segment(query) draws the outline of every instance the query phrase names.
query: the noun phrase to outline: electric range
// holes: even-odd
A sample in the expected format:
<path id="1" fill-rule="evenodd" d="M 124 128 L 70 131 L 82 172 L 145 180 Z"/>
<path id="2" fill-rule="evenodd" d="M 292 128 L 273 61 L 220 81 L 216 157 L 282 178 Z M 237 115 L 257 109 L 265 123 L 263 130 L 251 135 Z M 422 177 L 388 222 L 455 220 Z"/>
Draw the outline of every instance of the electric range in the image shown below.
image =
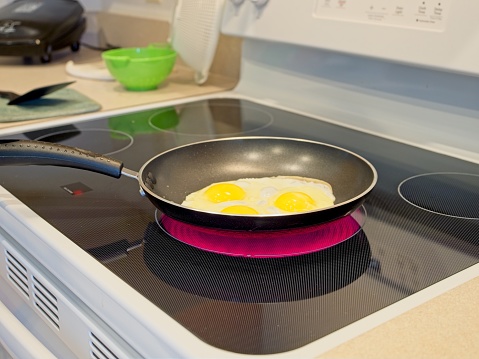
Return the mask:
<path id="1" fill-rule="evenodd" d="M 152 308 L 163 313 L 197 339 L 225 352 L 253 355 L 287 353 L 295 355 L 297 350 L 414 294 L 479 262 L 479 165 L 424 150 L 246 99 L 224 97 L 200 100 L 99 118 L 7 136 L 61 143 L 102 153 L 121 160 L 128 168 L 139 169 L 149 158 L 176 146 L 207 139 L 236 136 L 273 136 L 302 138 L 325 142 L 356 152 L 370 161 L 378 171 L 378 183 L 362 207 L 353 215 L 359 228 L 330 246 L 313 248 L 304 253 L 283 253 L 279 256 L 265 258 L 246 253 L 228 255 L 209 248 L 198 248 L 179 235 L 170 235 L 161 222 L 161 215 L 148 200 L 138 193 L 138 184 L 130 178 L 116 179 L 76 169 L 45 166 L 3 166 L 0 176 L 0 185 L 65 237 L 60 241 L 71 241 L 80 260 L 92 260 L 150 303 Z M 21 246 L 9 243 L 4 254 L 7 270 L 4 274 L 6 280 L 20 291 L 23 284 L 17 267 L 29 267 L 29 256 Z M 58 332 L 63 330 L 62 312 L 42 302 L 40 313 Z M 295 241 L 308 240 L 310 235 L 301 232 L 288 236 L 281 232 L 267 232 L 268 240 Z M 129 336 L 120 335 L 128 348 L 140 356 L 152 357 Z M 65 289 L 79 301 L 89 301 L 81 291 L 90 291 L 89 286 Z M 211 234 L 213 241 L 244 240 L 227 233 Z M 54 283 L 37 285 L 49 293 L 55 293 L 60 289 Z M 62 270 L 65 277 L 72 270 L 65 262 Z M 107 326 L 116 333 L 120 329 L 108 321 Z M 107 352 L 118 353 L 104 343 Z M 196 233 L 179 230 L 187 237 Z M 102 310 L 90 315 L 103 317 Z M 109 339 L 109 331 L 99 333 Z"/>
<path id="2" fill-rule="evenodd" d="M 273 232 L 246 239 L 260 241 L 268 251 L 268 241 L 311 241 L 316 246 L 300 253 L 226 253 L 188 240 L 205 231 L 194 227 L 192 232 L 177 224 L 171 225 L 138 190 L 138 184 L 130 178 L 115 179 L 80 170 L 54 167 L 2 167 L 0 173 L 0 314 L 12 319 L 0 322 L 0 344 L 26 357 L 97 358 L 245 357 L 312 358 L 478 275 L 479 213 L 479 147 L 476 134 L 479 130 L 477 29 L 463 25 L 474 22 L 479 3 L 443 1 L 435 3 L 401 0 L 388 4 L 378 1 L 305 0 L 301 1 L 226 1 L 220 30 L 224 35 L 241 37 L 241 72 L 238 85 L 232 91 L 50 121 L 1 131 L 2 138 L 26 138 L 63 143 L 103 153 L 122 160 L 127 168 L 138 170 L 144 162 L 161 152 L 188 143 L 222 137 L 267 136 L 301 138 L 333 144 L 359 154 L 376 166 L 379 182 L 360 209 L 348 218 L 357 228 L 326 246 L 328 232 L 343 232 L 343 225 L 285 234 Z M 247 238 L 237 233 L 209 232 L 204 241 L 232 245 Z M 11 321 L 25 328 L 14 340 L 3 334 Z M 157 91 L 169 91 L 167 84 Z"/>

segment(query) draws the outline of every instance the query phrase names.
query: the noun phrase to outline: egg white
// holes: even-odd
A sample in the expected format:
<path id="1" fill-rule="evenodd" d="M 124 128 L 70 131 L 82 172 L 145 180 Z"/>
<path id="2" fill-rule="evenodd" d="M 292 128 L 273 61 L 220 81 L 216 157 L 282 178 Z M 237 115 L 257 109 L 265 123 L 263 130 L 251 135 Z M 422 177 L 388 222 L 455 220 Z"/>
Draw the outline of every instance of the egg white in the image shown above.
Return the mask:
<path id="1" fill-rule="evenodd" d="M 324 181 L 308 178 L 292 176 L 277 176 L 275 177 L 251 178 L 244 178 L 236 180 L 214 183 L 188 195 L 182 204 L 183 206 L 204 211 L 219 213 L 227 207 L 238 205 L 246 206 L 255 209 L 260 215 L 269 214 L 282 214 L 286 213 L 290 214 L 294 212 L 285 211 L 275 206 L 276 199 L 282 194 L 289 192 L 301 192 L 306 194 L 312 198 L 314 202 L 314 208 L 309 210 L 315 210 L 331 206 L 334 204 L 335 197 L 330 184 Z M 211 201 L 206 197 L 205 192 L 211 187 L 220 183 L 230 183 L 239 186 L 246 194 L 243 199 L 215 203 Z"/>

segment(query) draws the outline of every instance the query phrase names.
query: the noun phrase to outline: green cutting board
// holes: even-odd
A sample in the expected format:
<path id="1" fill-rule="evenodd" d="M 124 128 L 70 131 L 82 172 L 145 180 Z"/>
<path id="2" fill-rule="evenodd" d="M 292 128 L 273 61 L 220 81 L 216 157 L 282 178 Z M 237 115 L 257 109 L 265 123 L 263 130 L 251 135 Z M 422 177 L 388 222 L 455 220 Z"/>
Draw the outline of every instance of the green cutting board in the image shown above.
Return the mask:
<path id="1" fill-rule="evenodd" d="M 38 99 L 30 101 L 20 105 L 7 105 L 8 101 L 7 99 L 0 98 L 0 122 L 10 122 L 30 120 L 62 116 L 66 116 L 91 112 L 97 111 L 101 108 L 100 104 L 75 90 L 67 89 L 62 89 Z"/>

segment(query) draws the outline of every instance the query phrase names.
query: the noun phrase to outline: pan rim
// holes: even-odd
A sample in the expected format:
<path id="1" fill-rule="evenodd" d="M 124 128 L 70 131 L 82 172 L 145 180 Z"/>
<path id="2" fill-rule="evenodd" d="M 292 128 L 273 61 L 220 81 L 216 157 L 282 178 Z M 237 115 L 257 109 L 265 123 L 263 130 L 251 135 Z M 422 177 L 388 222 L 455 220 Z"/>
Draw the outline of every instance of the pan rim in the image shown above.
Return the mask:
<path id="1" fill-rule="evenodd" d="M 172 148 L 162 152 L 151 158 L 145 162 L 138 172 L 138 181 L 143 191 L 149 195 L 170 205 L 183 209 L 187 209 L 199 213 L 222 216 L 226 218 L 231 217 L 256 218 L 264 218 L 289 217 L 298 216 L 310 213 L 320 213 L 323 211 L 341 207 L 348 204 L 359 200 L 367 195 L 374 188 L 377 183 L 378 177 L 377 171 L 370 161 L 369 161 L 362 156 L 354 152 L 338 146 L 322 142 L 300 138 L 273 136 L 237 136 L 233 137 L 229 137 L 205 140 L 190 143 Z M 238 140 L 276 140 L 298 142 L 304 142 L 334 148 L 354 156 L 365 163 L 369 168 L 373 175 L 373 179 L 368 187 L 362 192 L 356 196 L 349 199 L 333 205 L 319 209 L 307 211 L 290 213 L 266 214 L 253 215 L 237 214 L 231 214 L 197 209 L 184 206 L 176 202 L 160 197 L 146 186 L 143 180 L 143 172 L 148 165 L 157 158 L 168 153 L 179 149 L 207 143 L 225 141 L 236 141 Z"/>

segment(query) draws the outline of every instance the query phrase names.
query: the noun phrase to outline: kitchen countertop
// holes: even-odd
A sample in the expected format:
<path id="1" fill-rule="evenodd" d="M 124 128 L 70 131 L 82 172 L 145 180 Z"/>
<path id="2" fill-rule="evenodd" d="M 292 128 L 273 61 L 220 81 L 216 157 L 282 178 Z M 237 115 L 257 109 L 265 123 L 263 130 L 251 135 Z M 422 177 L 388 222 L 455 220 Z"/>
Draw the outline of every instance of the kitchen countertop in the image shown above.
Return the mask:
<path id="1" fill-rule="evenodd" d="M 474 278 L 453 289 L 448 289 L 433 299 L 412 308 L 399 315 L 328 351 L 317 357 L 323 359 L 366 358 L 370 359 L 423 358 L 476 358 L 479 350 L 479 278 Z M 69 59 L 77 63 L 86 63 L 100 61 L 99 52 L 82 48 L 78 53 L 65 52 L 55 53 L 51 64 L 24 64 L 22 60 L 17 58 L 0 57 L 0 82 L 2 89 L 22 93 L 39 86 L 72 80 L 77 80 L 70 87 L 88 96 L 101 104 L 101 111 L 105 111 L 192 96 L 200 95 L 232 89 L 237 80 L 212 74 L 206 84 L 199 86 L 193 82 L 193 71 L 178 64 L 164 86 L 160 86 L 157 90 L 144 92 L 130 92 L 125 90 L 116 81 L 101 81 L 76 78 L 67 74 L 64 66 Z M 24 124 L 52 120 L 51 118 L 29 121 L 0 123 L 0 130 Z M 419 298 L 418 303 L 423 301 Z"/>
<path id="2" fill-rule="evenodd" d="M 478 291 L 479 287 L 479 278 L 475 278 L 382 324 L 347 342 L 333 349 L 318 357 L 322 359 L 403 359 L 407 358 L 422 359 L 450 359 L 454 358 L 469 359 L 477 358 L 479 351 L 479 311 L 477 310 L 479 303 Z"/>
<path id="3" fill-rule="evenodd" d="M 66 64 L 70 59 L 76 64 L 96 64 L 101 62 L 101 52 L 82 47 L 78 52 L 74 53 L 67 49 L 54 52 L 52 62 L 47 64 L 41 64 L 38 59 L 31 63 L 25 63 L 22 58 L 0 56 L 0 78 L 1 90 L 15 92 L 21 94 L 38 87 L 68 81 L 77 81 L 68 87 L 77 91 L 97 102 L 101 105 L 100 111 L 105 111 L 164 101 L 187 97 L 207 94 L 232 89 L 238 80 L 236 79 L 212 73 L 205 84 L 199 86 L 194 81 L 194 71 L 187 67 L 182 65 L 178 61 L 168 79 L 155 90 L 151 91 L 134 92 L 125 90 L 118 82 L 112 81 L 95 80 L 75 77 L 66 72 Z M 12 127 L 29 123 L 48 121 L 55 118 L 46 118 L 36 120 L 0 123 L 0 130 L 8 127 Z"/>

